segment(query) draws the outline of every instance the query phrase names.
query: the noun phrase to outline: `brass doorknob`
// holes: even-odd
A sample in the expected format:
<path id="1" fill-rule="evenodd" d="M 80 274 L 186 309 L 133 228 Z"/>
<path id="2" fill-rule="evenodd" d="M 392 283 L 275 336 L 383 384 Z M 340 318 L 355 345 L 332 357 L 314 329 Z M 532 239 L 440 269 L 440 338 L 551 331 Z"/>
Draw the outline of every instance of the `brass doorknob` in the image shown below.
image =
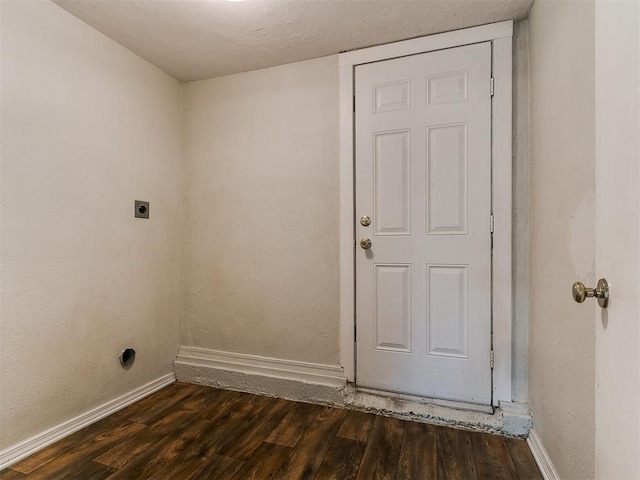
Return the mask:
<path id="1" fill-rule="evenodd" d="M 607 308 L 609 299 L 609 288 L 607 280 L 603 278 L 599 280 L 596 288 L 586 288 L 583 283 L 579 282 L 574 283 L 572 287 L 572 295 L 574 300 L 579 303 L 583 303 L 586 298 L 593 297 L 597 298 L 599 306 L 603 308 Z"/>
<path id="2" fill-rule="evenodd" d="M 360 240 L 360 244 L 361 248 L 366 250 L 371 248 L 371 241 L 370 239 L 365 237 Z"/>

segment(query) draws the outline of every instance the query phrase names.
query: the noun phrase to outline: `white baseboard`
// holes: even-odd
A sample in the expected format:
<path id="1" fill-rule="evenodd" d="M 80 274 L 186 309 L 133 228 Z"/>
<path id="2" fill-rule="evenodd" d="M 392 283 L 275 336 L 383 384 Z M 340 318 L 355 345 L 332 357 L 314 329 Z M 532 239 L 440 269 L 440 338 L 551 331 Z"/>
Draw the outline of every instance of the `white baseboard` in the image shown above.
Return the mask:
<path id="1" fill-rule="evenodd" d="M 492 407 L 481 407 L 455 402 L 448 402 L 384 393 L 356 387 L 352 384 L 347 384 L 343 369 L 339 366 L 315 364 L 270 358 L 183 346 L 179 350 L 174 366 L 177 379 L 185 382 L 282 398 L 298 401 L 343 407 L 406 419 L 459 427 L 526 438 L 532 420 L 527 406 L 519 404 L 501 404 L 501 408 L 494 411 Z"/>
<path id="2" fill-rule="evenodd" d="M 275 396 L 297 401 L 334 405 L 340 404 L 341 398 L 341 390 L 346 386 L 346 379 L 342 368 L 338 366 L 318 364 L 271 358 L 192 347 L 182 346 L 173 365 L 178 380 L 197 384 L 270 396 Z"/>
<path id="3" fill-rule="evenodd" d="M 560 480 L 560 477 L 539 438 L 533 429 L 531 428 L 527 442 L 542 475 L 545 480 Z"/>
<path id="4" fill-rule="evenodd" d="M 203 367 L 207 367 L 253 375 L 258 375 L 318 384 L 331 385 L 346 385 L 346 380 L 342 366 L 329 365 L 287 360 L 272 358 L 193 347 L 181 346 L 176 359 L 176 367 L 183 365 L 189 365 Z"/>
<path id="5" fill-rule="evenodd" d="M 5 449 L 0 452 L 0 471 L 53 443 L 73 433 L 98 421 L 168 385 L 175 382 L 175 373 L 170 373 L 159 378 L 130 392 L 76 417 Z"/>

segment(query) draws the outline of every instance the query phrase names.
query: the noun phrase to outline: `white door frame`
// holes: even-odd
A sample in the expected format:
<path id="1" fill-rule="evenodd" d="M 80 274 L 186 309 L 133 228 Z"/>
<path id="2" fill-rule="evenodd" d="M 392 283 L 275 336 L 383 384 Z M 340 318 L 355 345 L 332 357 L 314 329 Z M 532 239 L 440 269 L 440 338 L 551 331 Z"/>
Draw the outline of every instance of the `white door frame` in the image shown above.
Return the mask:
<path id="1" fill-rule="evenodd" d="M 492 74 L 495 85 L 492 107 L 492 211 L 494 219 L 492 270 L 492 341 L 494 356 L 493 385 L 493 404 L 497 406 L 500 401 L 511 402 L 512 314 L 512 85 L 512 47 L 513 21 L 507 21 L 368 48 L 339 55 L 340 100 L 340 355 L 341 365 L 349 382 L 355 381 L 355 232 L 354 201 L 355 186 L 354 167 L 354 74 L 356 65 L 487 41 L 492 41 Z"/>

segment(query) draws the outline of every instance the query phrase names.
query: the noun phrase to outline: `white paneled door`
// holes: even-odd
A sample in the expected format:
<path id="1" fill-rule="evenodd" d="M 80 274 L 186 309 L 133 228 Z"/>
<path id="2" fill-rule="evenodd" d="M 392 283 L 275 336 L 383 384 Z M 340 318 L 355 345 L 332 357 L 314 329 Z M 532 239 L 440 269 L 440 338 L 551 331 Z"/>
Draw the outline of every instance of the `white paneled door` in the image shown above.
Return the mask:
<path id="1" fill-rule="evenodd" d="M 491 92 L 491 43 L 473 45 L 357 66 L 355 71 L 356 93 L 355 111 L 356 139 L 356 285 L 357 367 L 356 382 L 360 386 L 422 396 L 484 404 L 491 404 Z"/>
<path id="2" fill-rule="evenodd" d="M 597 0 L 595 6 L 595 177 L 596 203 L 595 208 L 596 278 L 606 278 L 610 288 L 609 306 L 602 310 L 592 298 L 580 307 L 587 312 L 596 310 L 595 466 L 597 479 L 640 479 L 640 112 L 640 3 Z M 583 328 L 594 328 L 586 320 Z M 582 252 L 572 252 L 577 259 Z"/>

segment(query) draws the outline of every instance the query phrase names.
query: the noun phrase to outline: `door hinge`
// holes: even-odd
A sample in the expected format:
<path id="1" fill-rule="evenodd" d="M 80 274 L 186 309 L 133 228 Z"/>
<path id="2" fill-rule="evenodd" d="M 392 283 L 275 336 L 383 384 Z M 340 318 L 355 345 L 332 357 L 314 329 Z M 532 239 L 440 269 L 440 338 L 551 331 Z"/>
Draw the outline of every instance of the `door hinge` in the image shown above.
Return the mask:
<path id="1" fill-rule="evenodd" d="M 492 213 L 490 216 L 490 233 L 494 233 L 494 216 Z"/>
<path id="2" fill-rule="evenodd" d="M 357 97 L 353 96 L 353 113 L 357 112 L 356 111 L 356 98 Z"/>
<path id="3" fill-rule="evenodd" d="M 493 369 L 494 367 L 494 352 L 492 349 L 490 352 L 490 368 Z"/>
<path id="4" fill-rule="evenodd" d="M 490 79 L 490 96 L 493 97 L 494 95 L 494 79 L 492 76 Z"/>
<path id="5" fill-rule="evenodd" d="M 354 322 L 354 341 L 355 343 L 355 339 L 357 338 L 357 326 Z"/>

